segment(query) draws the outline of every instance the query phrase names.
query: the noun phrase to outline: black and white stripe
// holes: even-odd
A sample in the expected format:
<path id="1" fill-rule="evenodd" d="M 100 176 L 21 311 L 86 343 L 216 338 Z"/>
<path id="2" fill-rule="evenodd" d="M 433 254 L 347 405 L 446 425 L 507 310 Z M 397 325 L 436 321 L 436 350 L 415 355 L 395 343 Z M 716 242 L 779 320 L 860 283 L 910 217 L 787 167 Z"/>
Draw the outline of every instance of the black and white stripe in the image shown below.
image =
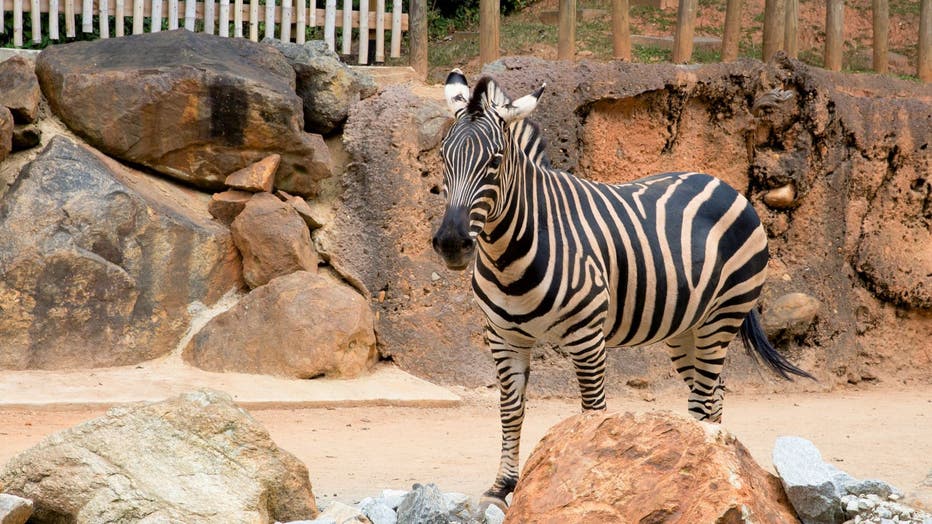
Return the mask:
<path id="1" fill-rule="evenodd" d="M 450 268 L 463 270 L 474 258 L 473 290 L 487 321 L 487 338 L 499 376 L 503 438 L 501 465 L 495 483 L 486 495 L 492 503 L 503 504 L 518 478 L 518 450 L 532 346 L 544 342 L 560 346 L 573 359 L 584 409 L 605 409 L 605 348 L 667 342 L 675 367 L 690 389 L 688 409 L 695 418 L 720 421 L 723 390 L 720 375 L 728 344 L 738 332 L 778 373 L 809 376 L 788 362 L 770 346 L 753 311 L 764 281 L 768 255 L 766 233 L 747 198 L 713 176 L 693 172 L 659 174 L 627 184 L 607 185 L 584 180 L 552 168 L 546 160 L 542 136 L 534 124 L 524 119 L 534 108 L 543 89 L 512 102 L 492 80 L 483 77 L 471 93 L 462 74 L 455 70 L 448 78 L 445 92 L 456 119 L 441 143 L 447 209 L 432 244 Z"/>

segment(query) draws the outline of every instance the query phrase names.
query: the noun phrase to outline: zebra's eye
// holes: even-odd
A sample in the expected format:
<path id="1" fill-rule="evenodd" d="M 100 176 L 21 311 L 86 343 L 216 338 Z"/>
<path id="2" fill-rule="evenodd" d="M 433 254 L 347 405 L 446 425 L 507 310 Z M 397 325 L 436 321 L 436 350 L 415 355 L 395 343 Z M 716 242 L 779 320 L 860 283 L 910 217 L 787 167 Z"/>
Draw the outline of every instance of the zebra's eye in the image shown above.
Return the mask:
<path id="1" fill-rule="evenodd" d="M 490 160 L 487 165 L 487 168 L 494 170 L 499 168 L 502 160 L 502 154 L 495 154 Z"/>

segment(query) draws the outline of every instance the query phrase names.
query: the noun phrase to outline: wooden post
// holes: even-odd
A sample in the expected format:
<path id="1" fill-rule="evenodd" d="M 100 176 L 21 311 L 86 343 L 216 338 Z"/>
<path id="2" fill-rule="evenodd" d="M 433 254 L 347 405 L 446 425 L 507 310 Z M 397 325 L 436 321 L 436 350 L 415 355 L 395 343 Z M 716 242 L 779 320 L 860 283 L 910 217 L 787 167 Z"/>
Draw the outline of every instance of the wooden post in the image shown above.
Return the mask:
<path id="1" fill-rule="evenodd" d="M 144 0 L 134 0 L 133 3 L 133 35 L 143 33 L 144 21 Z M 187 0 L 190 2 L 193 0 Z"/>
<path id="2" fill-rule="evenodd" d="M 324 40 L 330 50 L 335 52 L 335 37 L 336 15 L 336 0 L 325 0 L 325 7 L 324 30 Z"/>
<path id="3" fill-rule="evenodd" d="M 785 16 L 785 0 L 765 0 L 762 55 L 762 60 L 766 62 L 770 60 L 775 53 L 783 48 Z"/>
<path id="4" fill-rule="evenodd" d="M 375 46 L 375 62 L 380 63 L 384 63 L 385 59 L 385 25 L 384 21 L 385 13 L 385 0 L 377 0 L 376 5 L 376 27 L 375 31 L 376 35 Z"/>
<path id="5" fill-rule="evenodd" d="M 742 9 L 742 0 L 726 0 L 726 12 L 724 26 L 722 45 L 721 58 L 723 62 L 729 62 L 737 59 L 739 47 L 740 29 Z"/>
<path id="6" fill-rule="evenodd" d="M 888 47 L 889 17 L 888 0 L 872 0 L 872 49 L 873 47 L 872 67 L 875 72 L 882 73 L 886 73 L 888 69 Z"/>
<path id="7" fill-rule="evenodd" d="M 49 22 L 49 35 L 51 40 L 59 40 L 60 36 L 59 31 L 59 0 L 49 0 L 49 14 L 48 18 Z M 2 6 L 0 6 L 0 26 L 3 26 Z"/>
<path id="8" fill-rule="evenodd" d="M 179 25 L 179 0 L 169 0 L 168 7 L 168 30 L 174 30 L 178 29 Z"/>
<path id="9" fill-rule="evenodd" d="M 73 38 L 76 36 L 76 28 L 75 15 L 74 0 L 64 0 L 65 4 L 64 8 L 65 14 L 66 37 Z"/>
<path id="10" fill-rule="evenodd" d="M 631 62 L 630 20 L 629 22 L 629 0 L 612 0 L 612 23 L 613 45 L 613 54 L 614 58 Z"/>
<path id="11" fill-rule="evenodd" d="M 414 69 L 422 80 L 426 80 L 428 71 L 428 39 L 427 16 L 427 0 L 411 0 L 409 8 L 409 29 L 410 51 L 410 64 Z"/>
<path id="12" fill-rule="evenodd" d="M 265 13 L 264 19 L 265 25 L 264 38 L 274 38 L 274 34 L 276 19 L 276 9 L 275 0 L 266 0 Z M 211 2 L 214 0 L 206 0 Z"/>
<path id="13" fill-rule="evenodd" d="M 220 0 L 218 30 L 218 36 L 227 37 L 229 36 L 230 15 L 230 0 Z"/>
<path id="14" fill-rule="evenodd" d="M 37 44 L 42 42 L 42 37 L 41 12 L 39 0 L 31 0 L 30 5 L 30 16 L 32 36 L 32 42 Z"/>
<path id="15" fill-rule="evenodd" d="M 784 41 L 784 49 L 788 57 L 797 58 L 798 56 L 798 0 L 786 0 L 785 32 Z"/>
<path id="16" fill-rule="evenodd" d="M 163 5 L 162 0 L 152 0 L 151 7 L 150 28 L 150 32 L 153 33 L 160 32 L 162 28 L 162 11 Z"/>
<path id="17" fill-rule="evenodd" d="M 563 60 L 573 60 L 575 57 L 575 44 L 576 12 L 577 4 L 576 0 L 559 0 L 559 15 L 558 46 L 558 59 Z"/>
<path id="18" fill-rule="evenodd" d="M 110 37 L 109 32 L 109 0 L 98 0 L 98 23 L 100 38 L 103 39 L 107 39 Z"/>
<path id="19" fill-rule="evenodd" d="M 297 10 L 296 23 L 296 44 L 304 44 L 306 40 L 307 16 L 307 8 L 304 0 L 297 0 L 296 5 Z"/>
<path id="20" fill-rule="evenodd" d="M 13 0 L 13 25 L 14 39 L 13 37 L 14 47 L 23 47 L 23 9 L 22 0 Z"/>
<path id="21" fill-rule="evenodd" d="M 479 43 L 480 63 L 483 65 L 493 62 L 499 58 L 500 37 L 500 0 L 480 0 L 480 16 Z"/>
<path id="22" fill-rule="evenodd" d="M 258 37 L 259 7 L 258 0 L 250 0 L 249 5 L 249 20 L 250 24 L 249 31 L 249 39 L 254 42 L 258 41 Z"/>
<path id="23" fill-rule="evenodd" d="M 234 37 L 238 38 L 242 38 L 244 36 L 243 27 L 243 11 L 244 5 L 243 0 L 234 0 L 234 12 L 233 16 L 234 20 Z"/>
<path id="24" fill-rule="evenodd" d="M 342 41 L 341 53 L 348 56 L 351 52 L 352 24 L 352 18 L 353 4 L 352 0 L 344 0 L 342 14 Z"/>
<path id="25" fill-rule="evenodd" d="M 197 10 L 196 0 L 185 0 L 184 23 L 184 29 L 193 32 L 195 29 Z M 135 26 L 135 20 L 134 22 L 134 28 Z"/>
<path id="26" fill-rule="evenodd" d="M 920 5 L 919 38 L 918 47 L 917 74 L 922 82 L 932 82 L 932 0 L 921 0 Z"/>
<path id="27" fill-rule="evenodd" d="M 842 64 L 842 55 L 844 8 L 844 0 L 827 0 L 826 19 L 826 38 L 824 56 L 824 67 L 829 70 L 834 71 L 840 71 Z"/>
<path id="28" fill-rule="evenodd" d="M 368 19 L 369 19 L 369 0 L 360 0 L 359 5 L 359 34 L 358 57 L 358 61 L 359 65 L 366 65 L 368 61 L 369 29 Z"/>
<path id="29" fill-rule="evenodd" d="M 291 37 L 292 13 L 293 9 L 292 4 L 292 0 L 282 0 L 281 5 L 281 15 L 280 40 L 283 42 L 291 42 Z"/>
<path id="30" fill-rule="evenodd" d="M 83 0 L 82 5 L 82 32 L 87 33 L 93 32 L 93 0 Z"/>
<path id="31" fill-rule="evenodd" d="M 677 18 L 677 23 L 674 36 L 673 63 L 686 63 L 690 61 L 693 49 L 693 40 L 697 6 L 697 0 L 679 0 L 679 4 Z"/>
<path id="32" fill-rule="evenodd" d="M 390 55 L 392 58 L 396 58 L 400 57 L 401 43 L 401 33 L 402 3 L 397 0 L 393 2 Z"/>

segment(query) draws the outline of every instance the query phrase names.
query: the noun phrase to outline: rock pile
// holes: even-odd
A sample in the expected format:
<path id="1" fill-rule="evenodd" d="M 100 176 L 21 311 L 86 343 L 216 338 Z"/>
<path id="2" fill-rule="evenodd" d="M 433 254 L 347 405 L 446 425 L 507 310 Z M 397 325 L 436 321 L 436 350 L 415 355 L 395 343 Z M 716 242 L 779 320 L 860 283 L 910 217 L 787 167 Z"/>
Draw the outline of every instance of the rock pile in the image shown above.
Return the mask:
<path id="1" fill-rule="evenodd" d="M 859 480 L 823 460 L 817 448 L 809 441 L 799 437 L 788 436 L 777 438 L 773 453 L 773 462 L 790 502 L 804 524 L 839 524 L 852 522 L 861 523 L 891 524 L 895 522 L 922 524 L 932 524 L 932 515 L 910 507 L 899 502 L 903 496 L 899 490 L 880 480 Z"/>
<path id="2" fill-rule="evenodd" d="M 302 522 L 299 524 L 354 524 L 358 523 L 371 524 L 502 524 L 506 516 L 497 506 L 489 506 L 483 510 L 468 496 L 462 493 L 442 492 L 436 484 L 414 484 L 411 491 L 393 490 L 383 490 L 378 497 L 367 497 L 353 507 L 339 502 L 334 502 L 327 506 L 315 520 Z"/>

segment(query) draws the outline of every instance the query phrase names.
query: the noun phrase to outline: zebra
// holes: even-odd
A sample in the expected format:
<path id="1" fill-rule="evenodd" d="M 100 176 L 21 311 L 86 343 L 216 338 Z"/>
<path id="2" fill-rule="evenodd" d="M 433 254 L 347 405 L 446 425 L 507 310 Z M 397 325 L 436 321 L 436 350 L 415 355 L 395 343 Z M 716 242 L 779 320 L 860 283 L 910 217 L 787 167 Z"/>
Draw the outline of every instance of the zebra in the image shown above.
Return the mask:
<path id="1" fill-rule="evenodd" d="M 638 346 L 665 341 L 676 370 L 689 388 L 688 411 L 698 420 L 721 422 L 724 387 L 720 377 L 728 344 L 740 332 L 746 346 L 755 350 L 772 369 L 788 380 L 791 374 L 813 378 L 779 354 L 764 335 L 755 306 L 765 280 L 768 257 L 767 236 L 754 209 L 744 196 L 714 176 L 692 172 L 663 173 L 625 184 L 609 185 L 589 181 L 552 167 L 545 154 L 545 142 L 538 126 L 526 117 L 535 109 L 546 85 L 513 101 L 491 77 L 482 77 L 471 91 L 463 72 L 455 69 L 448 75 L 443 92 L 454 119 L 441 141 L 445 213 L 431 243 L 449 270 L 465 270 L 473 260 L 472 289 L 486 320 L 485 335 L 498 376 L 502 433 L 501 463 L 494 482 L 482 502 L 507 507 L 506 498 L 517 486 L 519 448 L 532 346 L 545 342 L 562 348 L 573 360 L 583 410 L 605 410 L 606 347 Z"/>

